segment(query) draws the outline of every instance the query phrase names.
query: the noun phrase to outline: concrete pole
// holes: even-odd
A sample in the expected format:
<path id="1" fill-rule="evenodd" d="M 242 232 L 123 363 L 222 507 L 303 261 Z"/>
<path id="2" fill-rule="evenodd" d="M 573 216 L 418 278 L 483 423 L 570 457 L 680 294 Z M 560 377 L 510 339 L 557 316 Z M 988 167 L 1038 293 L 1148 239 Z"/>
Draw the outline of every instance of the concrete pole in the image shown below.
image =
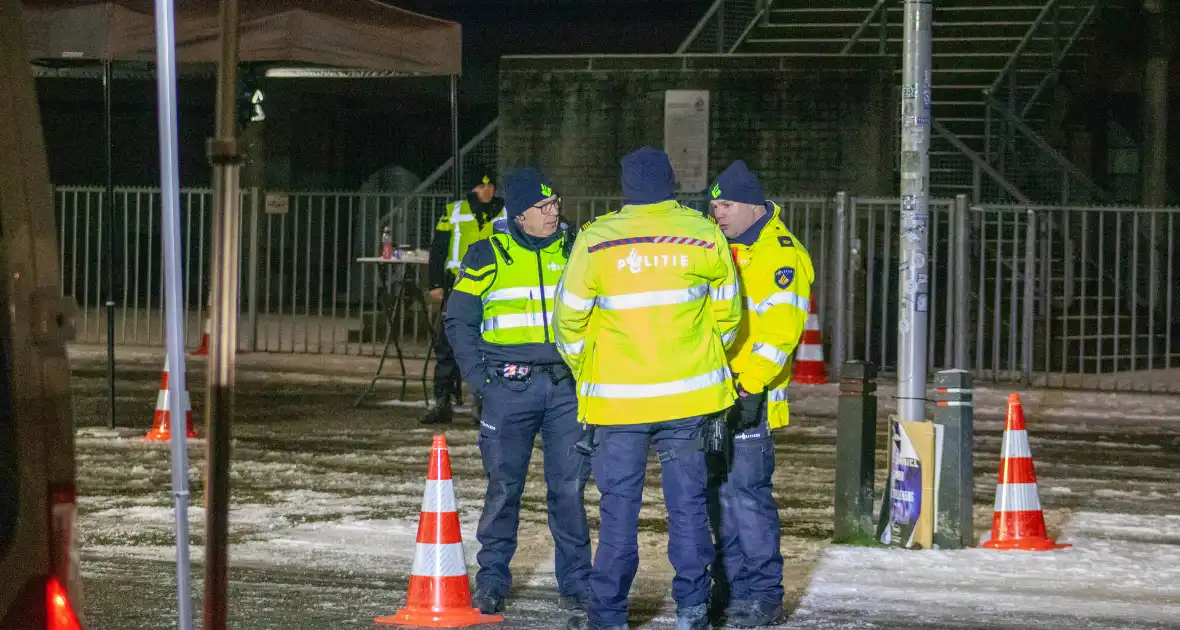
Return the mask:
<path id="1" fill-rule="evenodd" d="M 1168 154 L 1169 76 L 1171 38 L 1168 13 L 1163 0 L 1148 0 L 1143 3 L 1148 19 L 1147 59 L 1143 71 L 1143 85 L 1144 111 L 1142 135 L 1143 139 L 1142 204 L 1149 207 L 1162 207 L 1169 204 L 1169 189 L 1167 177 Z"/>
<path id="2" fill-rule="evenodd" d="M 931 0 L 904 0 L 904 15 L 901 168 L 902 211 L 900 224 L 898 374 L 898 416 L 901 421 L 925 421 L 929 295 L 928 240 L 929 212 L 929 147 L 931 124 L 931 32 L 933 8 Z"/>

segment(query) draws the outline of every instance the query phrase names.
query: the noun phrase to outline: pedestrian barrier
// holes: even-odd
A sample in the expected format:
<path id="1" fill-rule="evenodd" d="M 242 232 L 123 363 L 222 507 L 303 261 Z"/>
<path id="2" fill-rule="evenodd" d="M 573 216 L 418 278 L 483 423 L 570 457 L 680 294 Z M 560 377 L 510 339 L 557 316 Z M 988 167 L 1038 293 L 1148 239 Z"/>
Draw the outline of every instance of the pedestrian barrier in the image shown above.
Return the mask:
<path id="1" fill-rule="evenodd" d="M 436 628 L 453 628 L 504 621 L 502 616 L 484 614 L 472 606 L 469 580 L 454 492 L 446 435 L 438 434 L 433 439 L 409 585 L 406 606 L 393 615 L 374 618 L 379 624 Z"/>
<path id="2" fill-rule="evenodd" d="M 1060 545 L 1047 536 L 1021 400 L 1019 394 L 1013 393 L 1008 397 L 1008 409 L 1003 441 L 991 538 L 982 545 L 989 549 L 1043 551 L 1063 548 L 1071 545 Z"/>

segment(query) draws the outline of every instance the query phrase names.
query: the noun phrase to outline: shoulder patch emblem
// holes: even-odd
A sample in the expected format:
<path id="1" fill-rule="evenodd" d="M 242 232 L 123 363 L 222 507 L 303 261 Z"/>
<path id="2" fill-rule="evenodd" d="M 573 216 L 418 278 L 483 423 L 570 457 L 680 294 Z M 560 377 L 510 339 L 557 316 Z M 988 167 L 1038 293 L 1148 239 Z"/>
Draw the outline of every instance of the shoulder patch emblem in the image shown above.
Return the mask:
<path id="1" fill-rule="evenodd" d="M 793 247 L 793 240 L 788 236 L 781 236 L 777 238 L 781 247 Z"/>
<path id="2" fill-rule="evenodd" d="M 775 284 L 780 288 L 785 289 L 789 287 L 793 281 L 795 273 L 794 267 L 781 267 L 775 272 L 774 276 Z"/>

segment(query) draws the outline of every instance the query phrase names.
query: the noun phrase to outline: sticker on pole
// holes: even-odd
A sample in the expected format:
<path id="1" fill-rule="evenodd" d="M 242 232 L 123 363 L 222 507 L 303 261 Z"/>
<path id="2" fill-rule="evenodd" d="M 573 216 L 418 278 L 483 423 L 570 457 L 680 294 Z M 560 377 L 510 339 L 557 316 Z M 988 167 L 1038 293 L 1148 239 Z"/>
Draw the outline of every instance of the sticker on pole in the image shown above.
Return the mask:
<path id="1" fill-rule="evenodd" d="M 936 527 L 937 509 L 936 502 L 941 454 L 942 428 L 929 422 L 912 422 L 898 421 L 894 415 L 891 419 L 889 480 L 882 508 L 884 518 L 880 539 L 883 544 L 913 549 L 930 549 L 933 545 L 933 533 Z"/>

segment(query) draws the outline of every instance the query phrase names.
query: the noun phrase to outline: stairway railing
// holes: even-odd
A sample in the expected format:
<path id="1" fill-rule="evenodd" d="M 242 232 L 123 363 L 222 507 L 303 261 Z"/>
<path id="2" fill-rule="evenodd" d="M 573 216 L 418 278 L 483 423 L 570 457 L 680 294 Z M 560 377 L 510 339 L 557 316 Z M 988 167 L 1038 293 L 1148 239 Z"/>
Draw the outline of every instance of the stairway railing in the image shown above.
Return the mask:
<path id="1" fill-rule="evenodd" d="M 878 0 L 863 19 L 842 49 L 840 55 L 848 54 L 859 41 L 864 33 L 874 21 L 874 19 L 878 19 L 879 37 L 880 44 L 878 54 L 886 54 L 888 12 L 885 8 L 889 0 Z"/>
<path id="2" fill-rule="evenodd" d="M 729 53 L 736 49 L 756 23 L 768 15 L 771 0 L 715 0 L 693 29 L 676 50 L 674 54 L 705 53 Z"/>

